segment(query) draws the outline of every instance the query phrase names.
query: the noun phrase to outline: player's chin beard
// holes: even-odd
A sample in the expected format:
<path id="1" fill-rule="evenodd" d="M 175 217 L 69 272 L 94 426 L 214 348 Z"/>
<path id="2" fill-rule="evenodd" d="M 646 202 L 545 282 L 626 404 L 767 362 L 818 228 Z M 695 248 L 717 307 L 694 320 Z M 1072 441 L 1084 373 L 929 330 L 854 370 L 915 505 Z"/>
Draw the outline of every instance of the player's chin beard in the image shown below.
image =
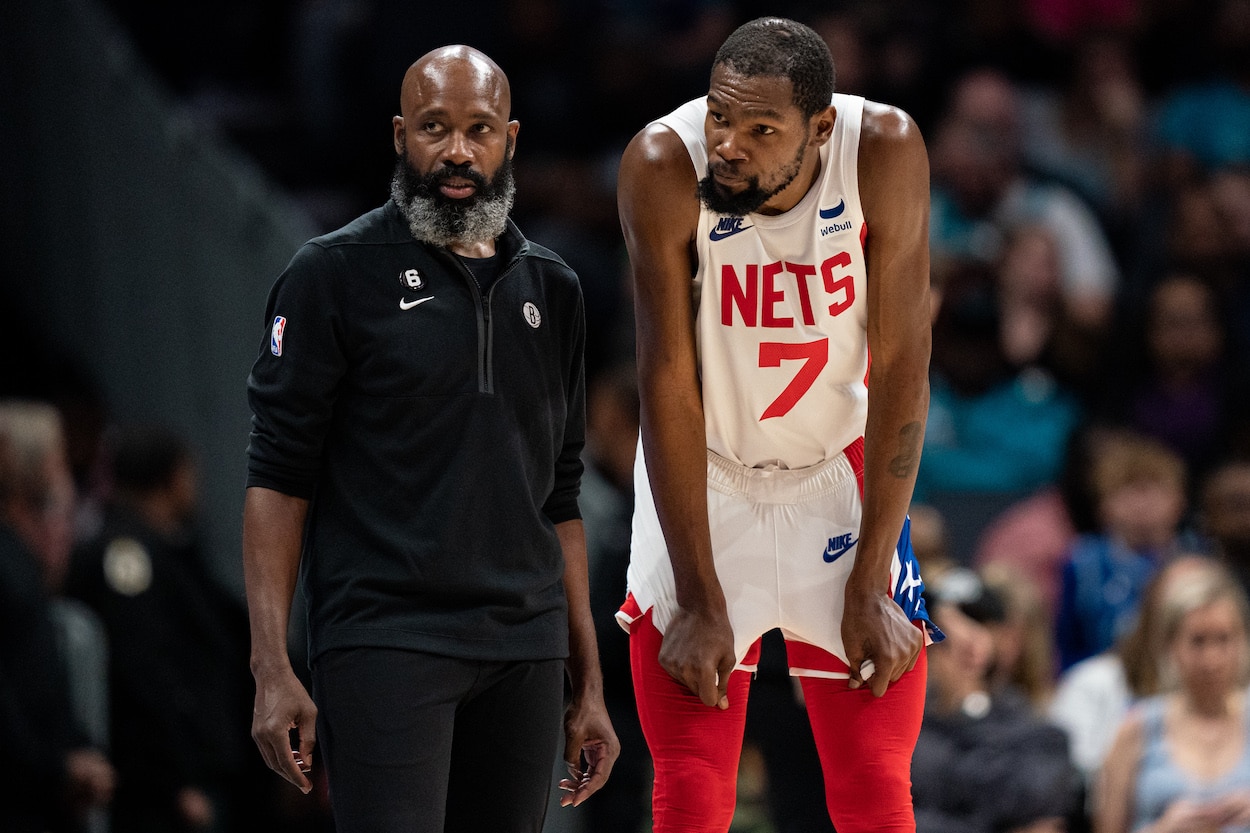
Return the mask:
<path id="1" fill-rule="evenodd" d="M 763 206 L 767 201 L 790 185 L 799 173 L 804 157 L 806 145 L 804 142 L 792 162 L 781 170 L 779 184 L 770 189 L 761 188 L 758 177 L 748 178 L 746 187 L 742 191 L 732 192 L 725 189 L 713 179 L 713 164 L 709 162 L 707 175 L 698 182 L 698 195 L 703 205 L 713 212 L 718 214 L 742 217 L 754 212 Z"/>
<path id="2" fill-rule="evenodd" d="M 515 195 L 515 183 L 510 159 L 506 157 L 494 177 L 490 181 L 466 165 L 437 169 L 422 177 L 410 165 L 405 151 L 397 160 L 391 184 L 391 196 L 404 216 L 414 237 L 430 245 L 445 247 L 455 244 L 472 244 L 495 240 L 504 232 Z M 473 181 L 477 191 L 472 197 L 457 199 L 445 197 L 437 186 L 452 176 Z"/>

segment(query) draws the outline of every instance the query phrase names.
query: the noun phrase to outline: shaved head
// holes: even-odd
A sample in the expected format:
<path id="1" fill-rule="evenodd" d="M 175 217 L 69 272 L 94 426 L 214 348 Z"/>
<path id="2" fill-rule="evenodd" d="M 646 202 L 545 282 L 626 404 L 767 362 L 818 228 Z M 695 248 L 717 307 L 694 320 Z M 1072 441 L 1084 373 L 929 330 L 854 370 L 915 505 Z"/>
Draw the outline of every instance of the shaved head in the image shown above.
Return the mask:
<path id="1" fill-rule="evenodd" d="M 463 45 L 450 45 L 433 50 L 420 58 L 409 67 L 403 80 L 400 97 L 400 110 L 405 117 L 450 85 L 465 85 L 483 99 L 495 102 L 500 115 L 506 120 L 510 116 L 511 94 L 508 79 L 500 67 L 488 56 L 476 49 Z"/>

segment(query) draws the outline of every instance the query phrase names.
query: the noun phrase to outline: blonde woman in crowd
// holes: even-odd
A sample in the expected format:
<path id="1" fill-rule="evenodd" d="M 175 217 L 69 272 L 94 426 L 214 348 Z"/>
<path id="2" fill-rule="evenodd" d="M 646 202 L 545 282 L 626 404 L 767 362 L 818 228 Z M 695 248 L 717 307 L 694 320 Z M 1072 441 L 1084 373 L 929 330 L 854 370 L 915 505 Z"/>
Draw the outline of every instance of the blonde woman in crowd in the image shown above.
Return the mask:
<path id="1" fill-rule="evenodd" d="M 1104 763 L 1095 820 L 1095 833 L 1240 833 L 1250 830 L 1250 721 L 1247 714 L 1246 684 L 1248 667 L 1247 636 L 1250 614 L 1244 591 L 1227 571 L 1215 565 L 1177 579 L 1163 595 L 1159 612 L 1165 660 L 1163 681 L 1166 693 L 1143 701 L 1129 712 Z"/>
<path id="2" fill-rule="evenodd" d="M 1160 693 L 1164 649 L 1161 622 L 1161 599 L 1171 586 L 1196 572 L 1213 569 L 1217 566 L 1212 559 L 1197 554 L 1177 557 L 1157 573 L 1146 586 L 1139 615 L 1132 629 L 1119 640 L 1114 648 L 1077 663 L 1060 676 L 1048 712 L 1049 718 L 1068 733 L 1073 761 L 1091 786 L 1101 767 L 1122 721 L 1133 703 Z"/>

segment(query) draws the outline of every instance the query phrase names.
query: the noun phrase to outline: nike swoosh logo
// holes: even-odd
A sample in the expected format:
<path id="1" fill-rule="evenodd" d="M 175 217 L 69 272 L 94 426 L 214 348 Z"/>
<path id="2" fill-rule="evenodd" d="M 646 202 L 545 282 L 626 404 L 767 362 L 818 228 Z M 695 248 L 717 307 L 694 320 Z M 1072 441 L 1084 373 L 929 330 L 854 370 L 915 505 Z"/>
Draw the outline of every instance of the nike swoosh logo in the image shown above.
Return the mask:
<path id="1" fill-rule="evenodd" d="M 753 228 L 752 226 L 739 226 L 725 232 L 721 232 L 715 229 L 711 230 L 709 234 L 709 239 L 714 242 L 722 240 L 740 232 Z"/>
<path id="2" fill-rule="evenodd" d="M 836 207 L 828 209 L 819 209 L 819 216 L 823 219 L 832 219 L 841 215 L 845 209 L 845 202 L 843 198 Z"/>
<path id="3" fill-rule="evenodd" d="M 824 559 L 827 563 L 831 563 L 846 553 L 858 543 L 858 538 L 845 545 L 836 549 L 831 546 L 827 547 L 823 555 Z"/>
<path id="4" fill-rule="evenodd" d="M 420 298 L 413 301 L 409 302 L 401 298 L 399 305 L 402 310 L 408 310 L 428 301 L 433 300 L 433 296 L 429 296 L 424 298 Z"/>

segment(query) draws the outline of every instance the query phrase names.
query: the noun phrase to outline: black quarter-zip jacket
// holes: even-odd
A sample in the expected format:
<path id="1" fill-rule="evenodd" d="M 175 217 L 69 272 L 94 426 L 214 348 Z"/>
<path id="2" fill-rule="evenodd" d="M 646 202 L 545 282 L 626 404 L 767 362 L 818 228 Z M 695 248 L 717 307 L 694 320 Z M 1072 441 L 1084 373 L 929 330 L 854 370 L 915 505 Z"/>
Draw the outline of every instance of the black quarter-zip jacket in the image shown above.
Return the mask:
<path id="1" fill-rule="evenodd" d="M 567 607 L 562 583 L 563 559 L 554 525 L 580 517 L 577 503 L 584 436 L 584 314 L 578 277 L 555 253 L 526 240 L 512 222 L 496 244 L 506 266 L 485 295 L 454 254 L 415 240 L 395 203 L 389 202 L 336 231 L 310 241 L 299 250 L 270 292 L 261 351 L 247 383 L 252 416 L 247 483 L 311 500 L 301 563 L 301 582 L 309 611 L 309 660 L 328 649 L 366 646 L 404 648 L 472 659 L 505 660 L 560 658 L 568 654 Z"/>

